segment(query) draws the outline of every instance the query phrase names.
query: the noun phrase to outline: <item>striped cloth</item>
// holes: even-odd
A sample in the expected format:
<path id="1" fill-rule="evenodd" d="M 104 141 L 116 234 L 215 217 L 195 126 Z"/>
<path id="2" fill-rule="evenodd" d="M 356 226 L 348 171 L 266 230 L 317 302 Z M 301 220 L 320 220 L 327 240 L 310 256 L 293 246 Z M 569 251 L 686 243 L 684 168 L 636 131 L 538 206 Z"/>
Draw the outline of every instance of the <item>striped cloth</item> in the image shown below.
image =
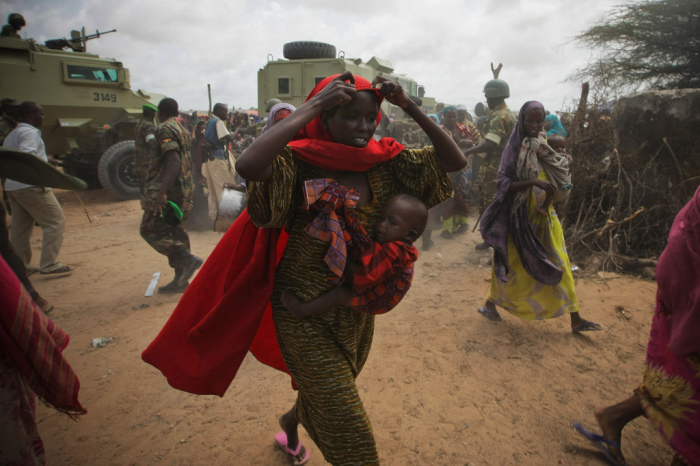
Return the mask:
<path id="1" fill-rule="evenodd" d="M 332 178 L 318 178 L 304 181 L 304 188 L 305 201 L 302 207 L 307 210 L 316 209 L 318 213 L 311 223 L 305 228 L 305 232 L 313 237 L 329 243 L 328 250 L 324 259 L 332 274 L 331 281 L 336 284 L 341 284 L 347 261 L 347 245 L 353 241 L 346 229 L 347 222 L 358 224 L 353 219 L 349 209 L 355 209 L 359 196 L 356 190 L 340 185 Z"/>
<path id="2" fill-rule="evenodd" d="M 87 413 L 77 400 L 80 385 L 77 377 L 61 353 L 69 343 L 69 336 L 40 311 L 5 261 L 0 257 L 0 347 L 10 358 L 15 365 L 19 373 L 34 393 L 56 409 L 72 416 Z"/>

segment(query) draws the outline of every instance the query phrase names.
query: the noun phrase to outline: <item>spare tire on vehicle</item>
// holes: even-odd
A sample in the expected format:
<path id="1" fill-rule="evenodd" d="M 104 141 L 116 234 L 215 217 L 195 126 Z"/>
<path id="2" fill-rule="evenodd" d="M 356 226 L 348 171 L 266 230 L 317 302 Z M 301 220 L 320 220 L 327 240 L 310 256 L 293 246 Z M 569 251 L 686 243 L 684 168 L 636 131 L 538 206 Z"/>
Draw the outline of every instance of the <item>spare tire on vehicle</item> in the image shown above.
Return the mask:
<path id="1" fill-rule="evenodd" d="M 138 177 L 135 171 L 134 161 L 135 143 L 132 139 L 115 144 L 107 149 L 103 154 L 99 161 L 98 172 L 99 179 L 103 187 L 107 190 L 115 197 L 122 200 L 134 199 L 140 197 L 140 189 Z"/>
<path id="2" fill-rule="evenodd" d="M 283 57 L 290 60 L 305 59 L 336 58 L 336 49 L 333 45 L 321 42 L 307 41 L 297 41 L 284 44 L 283 49 Z"/>

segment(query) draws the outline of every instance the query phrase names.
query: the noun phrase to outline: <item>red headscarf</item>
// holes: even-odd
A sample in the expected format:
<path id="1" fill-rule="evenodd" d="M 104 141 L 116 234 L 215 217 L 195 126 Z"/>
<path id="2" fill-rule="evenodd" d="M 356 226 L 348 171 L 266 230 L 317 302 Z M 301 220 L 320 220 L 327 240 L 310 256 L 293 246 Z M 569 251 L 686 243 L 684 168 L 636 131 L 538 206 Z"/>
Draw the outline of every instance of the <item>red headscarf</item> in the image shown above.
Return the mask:
<path id="1" fill-rule="evenodd" d="M 390 138 L 383 138 L 379 140 L 371 139 L 365 148 L 356 148 L 333 142 L 331 136 L 323 126 L 320 115 L 318 115 L 300 131 L 296 139 L 289 143 L 295 157 L 321 168 L 331 170 L 365 171 L 371 168 L 376 164 L 391 159 L 404 150 L 405 146 Z M 356 91 L 375 92 L 379 106 L 384 99 L 377 89 L 373 87 L 369 81 L 359 76 L 354 76 Z M 317 84 L 305 101 L 307 101 L 316 95 L 332 81 L 340 75 L 337 74 L 326 78 Z M 381 119 L 381 114 L 377 115 L 377 126 Z"/>

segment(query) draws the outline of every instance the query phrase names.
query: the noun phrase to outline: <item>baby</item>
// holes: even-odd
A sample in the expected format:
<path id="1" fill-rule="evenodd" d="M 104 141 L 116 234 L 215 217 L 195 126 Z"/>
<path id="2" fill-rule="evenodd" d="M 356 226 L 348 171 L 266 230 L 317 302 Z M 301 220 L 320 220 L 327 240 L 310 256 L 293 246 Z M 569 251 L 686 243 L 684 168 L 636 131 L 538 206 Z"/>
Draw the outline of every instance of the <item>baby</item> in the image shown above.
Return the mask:
<path id="1" fill-rule="evenodd" d="M 566 148 L 566 141 L 564 137 L 558 134 L 552 134 L 547 136 L 547 142 L 552 149 L 557 153 L 563 154 L 567 155 Z"/>
<path id="2" fill-rule="evenodd" d="M 345 274 L 345 285 L 341 285 L 304 304 L 289 288 L 281 296 L 281 303 L 298 319 L 317 316 L 337 305 L 350 307 L 358 311 L 373 314 L 380 314 L 388 312 L 399 303 L 410 287 L 413 275 L 413 264 L 417 258 L 417 249 L 411 245 L 423 232 L 427 224 L 428 210 L 421 200 L 406 194 L 400 194 L 389 199 L 378 222 L 376 230 L 376 241 L 369 240 L 361 249 L 358 264 L 349 261 Z"/>

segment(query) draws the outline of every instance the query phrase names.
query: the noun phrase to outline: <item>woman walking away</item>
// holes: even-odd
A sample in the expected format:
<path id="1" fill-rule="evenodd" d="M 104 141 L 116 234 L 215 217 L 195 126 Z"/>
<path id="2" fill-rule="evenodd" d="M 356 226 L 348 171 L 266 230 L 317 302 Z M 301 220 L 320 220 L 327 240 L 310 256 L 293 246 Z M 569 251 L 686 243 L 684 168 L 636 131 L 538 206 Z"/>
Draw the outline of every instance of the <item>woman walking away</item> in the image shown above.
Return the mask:
<path id="1" fill-rule="evenodd" d="M 571 328 L 574 333 L 603 330 L 599 324 L 581 318 L 562 228 L 551 202 L 564 198 L 571 187 L 566 156 L 556 153 L 546 144 L 542 130 L 545 116 L 542 103 L 532 101 L 524 104 L 520 111 L 517 123 L 502 156 L 497 182 L 498 192 L 494 201 L 484 213 L 480 229 L 484 241 L 495 249 L 489 297 L 479 312 L 490 320 L 501 321 L 496 305 L 523 319 L 538 320 L 553 318 L 569 313 L 571 318 Z"/>
<path id="2" fill-rule="evenodd" d="M 607 456 L 613 464 L 624 465 L 625 461 L 620 446 L 622 431 L 626 424 L 642 415 L 648 418 L 664 437 L 676 454 L 673 465 L 700 465 L 700 338 L 700 239 L 700 187 L 692 199 L 677 215 L 671 228 L 668 244 L 658 261 L 656 273 L 658 287 L 642 383 L 628 399 L 611 406 L 597 409 L 594 414 L 602 431 L 602 436 L 591 433 L 578 424 L 574 426 Z"/>

